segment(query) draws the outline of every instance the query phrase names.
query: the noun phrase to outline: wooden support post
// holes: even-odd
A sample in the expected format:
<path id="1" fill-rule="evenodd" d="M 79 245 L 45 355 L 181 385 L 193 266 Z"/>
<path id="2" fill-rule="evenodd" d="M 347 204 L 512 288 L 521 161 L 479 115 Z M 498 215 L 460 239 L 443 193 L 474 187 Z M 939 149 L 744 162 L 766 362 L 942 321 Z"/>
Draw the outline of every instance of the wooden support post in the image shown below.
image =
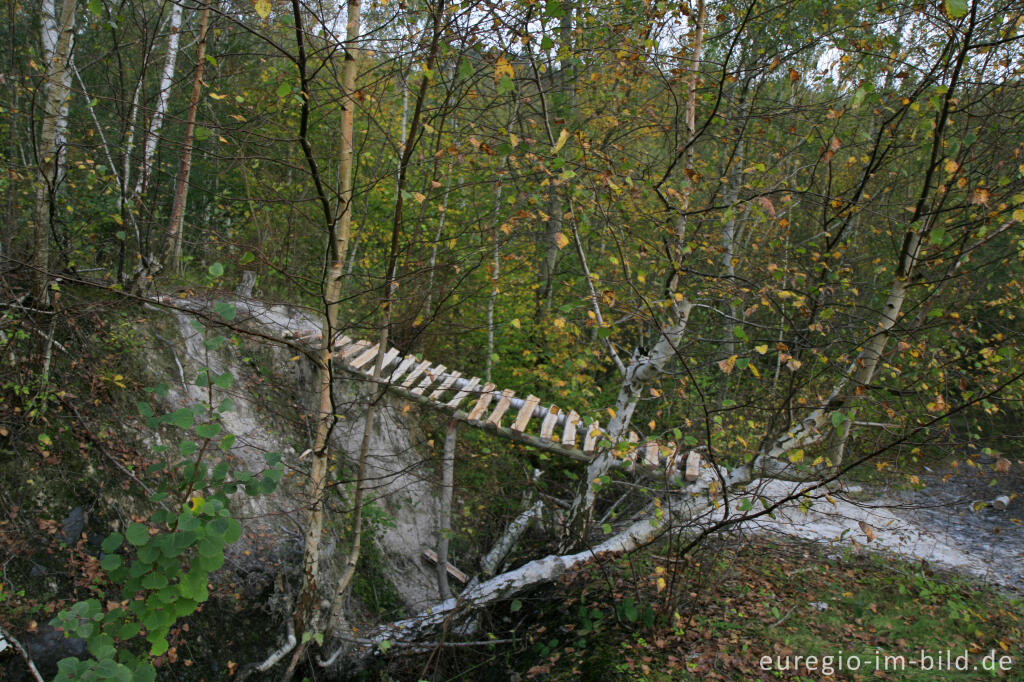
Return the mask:
<path id="1" fill-rule="evenodd" d="M 479 377 L 472 377 L 464 386 L 445 406 L 452 408 L 457 408 L 462 401 L 474 390 L 481 380 Z"/>
<path id="2" fill-rule="evenodd" d="M 486 421 L 496 426 L 500 426 L 501 420 L 503 416 L 510 406 L 510 399 L 515 395 L 515 391 L 510 389 L 505 389 L 492 413 Z"/>
<path id="3" fill-rule="evenodd" d="M 471 420 L 477 420 L 481 417 L 491 401 L 493 396 L 493 392 L 496 387 L 494 383 L 487 382 L 481 390 L 481 395 L 474 407 L 469 413 L 467 418 Z"/>
<path id="4" fill-rule="evenodd" d="M 551 440 L 553 431 L 557 421 L 560 410 L 557 406 L 551 405 L 548 410 L 547 414 L 544 418 L 542 422 L 539 435 L 542 439 Z"/>
<path id="5" fill-rule="evenodd" d="M 469 579 L 467 575 L 456 567 L 451 564 L 446 562 L 446 569 L 449 575 L 463 584 L 467 583 Z M 423 554 L 424 558 L 434 565 L 438 564 L 438 557 L 436 551 L 429 549 L 424 549 Z"/>
<path id="6" fill-rule="evenodd" d="M 571 410 L 566 419 L 563 434 L 561 441 L 563 445 L 571 447 L 575 446 L 575 440 L 577 427 L 580 422 L 580 416 L 576 412 Z"/>
<path id="7" fill-rule="evenodd" d="M 454 371 L 449 374 L 447 379 L 435 390 L 429 395 L 429 400 L 438 400 L 441 394 L 448 390 L 451 386 L 462 374 L 458 371 Z"/>
<path id="8" fill-rule="evenodd" d="M 439 365 L 426 371 L 426 375 L 423 379 L 423 381 L 411 392 L 417 395 L 422 395 L 427 388 L 443 375 L 446 369 L 444 365 Z"/>

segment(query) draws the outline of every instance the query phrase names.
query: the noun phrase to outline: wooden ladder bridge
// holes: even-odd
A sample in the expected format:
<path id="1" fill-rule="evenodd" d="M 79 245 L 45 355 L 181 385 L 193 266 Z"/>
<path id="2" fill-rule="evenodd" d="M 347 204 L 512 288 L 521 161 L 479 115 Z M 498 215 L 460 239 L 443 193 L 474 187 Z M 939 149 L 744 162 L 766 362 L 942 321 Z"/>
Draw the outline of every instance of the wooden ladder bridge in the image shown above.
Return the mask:
<path id="1" fill-rule="evenodd" d="M 595 418 L 586 423 L 575 410 L 565 410 L 553 404 L 544 406 L 538 396 L 517 397 L 515 390 L 498 388 L 495 384 L 410 355 L 402 357 L 399 349 L 389 348 L 383 353 L 380 379 L 373 378 L 376 361 L 381 351 L 380 345 L 342 335 L 333 343 L 332 356 L 343 370 L 366 381 L 377 382 L 401 397 L 449 415 L 458 421 L 536 448 L 586 463 L 592 462 L 599 448 L 614 446 L 611 437 Z M 685 482 L 695 482 L 700 476 L 701 458 L 699 453 L 671 442 L 641 441 L 636 433 L 630 432 L 621 451 L 621 461 L 628 466 L 655 470 L 670 478 L 677 475 Z M 502 424 L 506 417 L 511 421 L 507 426 Z"/>

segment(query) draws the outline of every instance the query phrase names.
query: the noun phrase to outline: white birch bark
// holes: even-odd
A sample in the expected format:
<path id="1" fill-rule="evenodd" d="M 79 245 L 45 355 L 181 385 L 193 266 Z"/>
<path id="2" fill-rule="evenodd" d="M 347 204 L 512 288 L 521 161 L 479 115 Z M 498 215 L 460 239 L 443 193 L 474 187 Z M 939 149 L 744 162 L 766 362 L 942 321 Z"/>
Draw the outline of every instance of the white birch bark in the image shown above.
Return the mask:
<path id="1" fill-rule="evenodd" d="M 74 32 L 75 0 L 63 0 L 59 22 L 51 21 L 55 15 L 44 10 L 41 28 L 44 48 L 47 52 L 44 113 L 40 134 L 35 183 L 35 212 L 33 270 L 33 295 L 38 304 L 45 305 L 49 299 L 48 287 L 49 246 L 54 196 L 60 184 L 63 165 L 62 157 L 66 134 L 71 72 L 70 61 Z"/>
<path id="2" fill-rule="evenodd" d="M 166 57 L 160 83 L 157 103 L 144 139 L 142 160 L 133 194 L 136 199 L 144 193 L 148 185 L 160 133 L 167 108 L 177 60 L 183 9 L 181 3 L 171 1 L 171 12 L 169 22 Z"/>

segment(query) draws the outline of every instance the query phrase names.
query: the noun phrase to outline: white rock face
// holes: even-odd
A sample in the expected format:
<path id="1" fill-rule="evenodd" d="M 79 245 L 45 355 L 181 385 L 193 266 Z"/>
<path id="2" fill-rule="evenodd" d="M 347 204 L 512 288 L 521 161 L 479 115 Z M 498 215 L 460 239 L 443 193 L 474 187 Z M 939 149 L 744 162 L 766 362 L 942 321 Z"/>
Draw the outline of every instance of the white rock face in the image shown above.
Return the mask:
<path id="1" fill-rule="evenodd" d="M 235 512 L 241 517 L 244 532 L 242 540 L 231 547 L 228 566 L 250 570 L 268 556 L 287 558 L 294 569 L 301 564 L 302 534 L 308 504 L 302 471 L 308 469 L 310 456 L 300 457 L 310 445 L 311 431 L 302 426 L 301 415 L 313 415 L 315 379 L 312 363 L 289 348 L 274 348 L 265 341 L 243 341 L 241 348 L 228 344 L 214 352 L 203 347 L 204 335 L 193 328 L 194 315 L 168 310 L 175 322 L 176 338 L 163 337 L 152 351 L 160 355 L 151 366 L 171 368 L 171 376 L 153 376 L 154 382 L 163 381 L 170 387 L 162 410 L 169 411 L 210 399 L 209 388 L 194 384 L 200 369 L 209 367 L 212 375 L 230 371 L 235 381 L 230 389 L 213 388 L 213 405 L 230 396 L 235 409 L 222 415 L 223 431 L 237 436 L 230 453 L 238 466 L 256 474 L 266 468 L 266 453 L 281 452 L 286 468 L 285 478 L 274 495 L 253 497 L 239 493 Z M 410 612 L 437 602 L 438 590 L 434 569 L 421 561 L 422 550 L 436 546 L 438 509 L 433 470 L 415 420 L 419 412 L 387 397 L 379 408 L 370 442 L 368 465 L 370 520 L 383 561 L 381 567 Z M 335 386 L 339 418 L 331 439 L 332 455 L 347 458 L 352 466 L 336 466 L 331 473 L 344 480 L 353 472 L 363 432 L 365 410 L 374 389 L 339 371 Z M 236 321 L 275 338 L 319 337 L 319 321 L 309 311 L 250 300 L 230 300 L 237 308 Z M 345 559 L 348 537 L 329 536 L 324 540 L 325 585 L 333 583 L 334 568 Z M 265 365 L 280 375 L 272 389 L 245 358 L 259 344 Z M 328 508 L 346 512 L 345 480 L 339 481 L 338 494 L 330 496 Z M 174 299 L 174 305 L 204 311 L 212 311 L 212 302 Z M 345 521 L 337 514 L 328 520 L 329 528 L 338 529 Z M 152 434 L 146 440 L 160 442 Z"/>

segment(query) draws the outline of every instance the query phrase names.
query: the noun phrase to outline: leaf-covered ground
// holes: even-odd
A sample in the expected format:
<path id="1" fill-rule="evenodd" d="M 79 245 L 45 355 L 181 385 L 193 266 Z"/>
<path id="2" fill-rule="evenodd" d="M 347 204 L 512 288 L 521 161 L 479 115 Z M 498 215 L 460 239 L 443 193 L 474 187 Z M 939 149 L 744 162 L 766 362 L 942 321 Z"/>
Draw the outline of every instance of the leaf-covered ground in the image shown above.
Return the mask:
<path id="1" fill-rule="evenodd" d="M 846 679 L 855 680 L 1020 679 L 1024 676 L 1024 606 L 1019 597 L 891 558 L 851 549 L 829 555 L 818 545 L 755 538 L 734 549 L 721 545 L 690 561 L 672 561 L 655 549 L 631 560 L 591 565 L 533 604 L 542 616 L 529 628 L 529 645 L 519 658 L 523 678 L 546 679 L 705 680 L 795 679 Z M 993 660 L 996 671 L 985 670 Z"/>

